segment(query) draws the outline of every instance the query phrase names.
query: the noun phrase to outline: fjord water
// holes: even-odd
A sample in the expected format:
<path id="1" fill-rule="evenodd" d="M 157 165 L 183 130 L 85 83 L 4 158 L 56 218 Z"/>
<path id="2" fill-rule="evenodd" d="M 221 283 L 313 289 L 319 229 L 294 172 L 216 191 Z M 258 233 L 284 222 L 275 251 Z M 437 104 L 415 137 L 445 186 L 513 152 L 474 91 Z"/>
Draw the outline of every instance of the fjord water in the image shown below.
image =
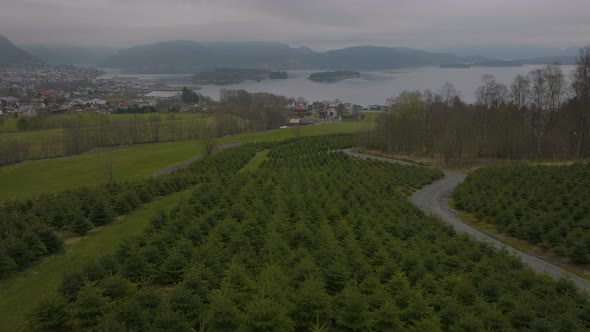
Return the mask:
<path id="1" fill-rule="evenodd" d="M 494 75 L 499 82 L 509 86 L 517 74 L 525 74 L 534 69 L 543 67 L 539 65 L 527 65 L 518 67 L 487 67 L 453 68 L 425 67 L 395 70 L 367 71 L 361 71 L 361 77 L 333 83 L 320 83 L 311 81 L 307 79 L 310 74 L 319 70 L 304 70 L 288 71 L 290 79 L 280 80 L 267 80 L 259 82 L 247 81 L 241 83 L 221 86 L 205 85 L 198 92 L 219 101 L 220 89 L 243 89 L 249 92 L 266 92 L 289 97 L 303 97 L 309 101 L 338 99 L 342 101 L 365 106 L 375 104 L 384 105 L 389 97 L 396 96 L 404 90 L 421 91 L 428 89 L 434 92 L 438 90 L 447 82 L 452 83 L 464 101 L 469 102 L 475 102 L 475 91 L 480 84 L 482 76 L 486 74 Z M 162 80 L 171 85 L 191 85 L 189 75 L 126 75 L 140 78 Z M 568 79 L 574 66 L 562 66 L 563 71 Z"/>

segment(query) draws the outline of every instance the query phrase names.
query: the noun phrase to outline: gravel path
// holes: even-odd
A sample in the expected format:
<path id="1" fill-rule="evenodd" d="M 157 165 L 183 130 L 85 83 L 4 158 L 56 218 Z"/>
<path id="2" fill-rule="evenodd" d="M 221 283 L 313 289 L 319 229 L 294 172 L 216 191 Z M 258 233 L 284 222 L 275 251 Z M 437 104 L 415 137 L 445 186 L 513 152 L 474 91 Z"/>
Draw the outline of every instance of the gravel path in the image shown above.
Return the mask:
<path id="1" fill-rule="evenodd" d="M 445 222 L 451 224 L 457 232 L 466 233 L 470 235 L 478 240 L 487 242 L 498 248 L 503 249 L 519 257 L 536 271 L 540 273 L 544 273 L 556 279 L 563 277 L 571 279 L 579 288 L 590 294 L 590 281 L 577 276 L 562 269 L 539 257 L 525 253 L 505 244 L 499 239 L 490 234 L 476 229 L 465 223 L 457 216 L 457 212 L 448 205 L 453 189 L 464 180 L 466 175 L 462 173 L 443 169 L 444 178 L 424 187 L 412 195 L 410 200 L 424 211 L 438 217 Z M 345 149 L 344 152 L 352 156 L 364 159 L 373 159 L 388 162 L 409 165 L 417 165 L 410 163 L 397 160 L 366 155 L 354 152 L 350 149 Z"/>

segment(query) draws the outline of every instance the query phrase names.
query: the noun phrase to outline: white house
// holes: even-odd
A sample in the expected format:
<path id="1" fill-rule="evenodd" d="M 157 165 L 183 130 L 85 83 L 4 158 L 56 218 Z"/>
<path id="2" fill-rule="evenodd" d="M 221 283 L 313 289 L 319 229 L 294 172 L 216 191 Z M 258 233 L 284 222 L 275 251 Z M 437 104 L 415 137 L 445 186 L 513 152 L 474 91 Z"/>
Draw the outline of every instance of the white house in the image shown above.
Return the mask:
<path id="1" fill-rule="evenodd" d="M 19 99 L 15 97 L 8 96 L 6 97 L 0 97 L 0 104 L 3 106 L 18 106 Z"/>
<path id="2" fill-rule="evenodd" d="M 100 99 L 95 98 L 91 100 L 90 99 L 89 104 L 94 105 L 103 106 L 107 104 L 107 101 Z"/>

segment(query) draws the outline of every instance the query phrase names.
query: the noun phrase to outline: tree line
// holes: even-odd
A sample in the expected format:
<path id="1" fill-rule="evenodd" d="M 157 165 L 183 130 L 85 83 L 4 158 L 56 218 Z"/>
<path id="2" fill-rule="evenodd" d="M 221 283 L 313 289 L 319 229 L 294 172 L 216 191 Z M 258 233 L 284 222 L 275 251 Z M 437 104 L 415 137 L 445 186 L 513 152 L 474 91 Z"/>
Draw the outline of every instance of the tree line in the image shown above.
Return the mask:
<path id="1" fill-rule="evenodd" d="M 244 132 L 254 131 L 260 127 L 249 120 L 230 115 L 225 112 L 216 112 L 210 117 L 195 119 L 177 119 L 165 117 L 158 113 L 153 113 L 148 117 L 133 116 L 129 119 L 119 120 L 113 120 L 105 115 L 99 116 L 96 125 L 90 125 L 81 117 L 64 121 L 57 132 L 47 133 L 45 138 L 41 140 L 31 140 L 18 137 L 0 139 L 0 166 L 16 163 L 27 160 L 43 159 L 75 155 L 83 153 L 95 148 L 101 148 L 135 144 L 166 142 L 207 138 L 212 135 L 217 137 Z M 26 123 L 34 123 L 42 121 L 36 118 L 29 118 Z"/>
<path id="2" fill-rule="evenodd" d="M 255 130 L 265 130 L 276 129 L 287 123 L 288 115 L 286 107 L 289 103 L 287 98 L 268 93 L 249 93 L 244 90 L 228 90 L 222 89 L 220 98 L 221 102 L 220 107 L 226 113 L 250 120 L 256 126 Z"/>
<path id="3" fill-rule="evenodd" d="M 532 71 L 526 75 L 517 75 L 509 87 L 499 83 L 492 75 L 484 75 L 476 93 L 476 104 L 467 104 L 462 101 L 459 94 L 449 82 L 436 93 L 426 91 L 422 93 L 405 91 L 395 98 L 390 98 L 390 111 L 378 118 L 376 128 L 366 135 L 365 144 L 372 148 L 395 153 L 422 153 L 440 156 L 446 160 L 459 160 L 481 158 L 508 158 L 513 159 L 532 158 L 576 159 L 590 156 L 589 116 L 590 112 L 590 45 L 580 50 L 576 67 L 571 74 L 569 82 L 559 65 L 549 65 Z"/>
<path id="4" fill-rule="evenodd" d="M 42 159 L 69 156 L 83 153 L 92 149 L 134 144 L 153 143 L 219 137 L 246 132 L 253 132 L 279 128 L 287 122 L 287 110 L 285 106 L 288 102 L 286 98 L 267 93 L 249 93 L 243 90 L 222 90 L 222 103 L 213 103 L 207 113 L 211 117 L 199 119 L 176 119 L 161 113 L 154 113 L 155 109 L 151 107 L 134 108 L 123 111 L 115 111 L 116 114 L 136 114 L 129 119 L 115 120 L 105 115 L 98 115 L 95 124 L 90 125 L 81 116 L 55 123 L 48 114 L 35 117 L 22 117 L 16 122 L 19 130 L 26 131 L 53 128 L 61 129 L 56 133 L 50 133 L 42 140 L 30 140 L 17 137 L 0 139 L 0 166 L 16 163 L 26 160 Z M 199 102 L 199 96 L 185 88 L 182 99 L 189 103 Z M 139 115 L 149 113 L 146 117 Z"/>
<path id="5" fill-rule="evenodd" d="M 536 274 L 516 258 L 489 245 L 455 233 L 451 227 L 425 214 L 407 200 L 409 193 L 443 175 L 439 171 L 352 158 L 334 150 L 351 145 L 351 136 L 331 136 L 299 139 L 271 147 L 266 159 L 257 169 L 201 183 L 190 198 L 169 211 L 153 215 L 144 234 L 129 239 L 111 256 L 106 256 L 66 275 L 61 284 L 58 296 L 42 302 L 29 317 L 32 330 L 186 331 L 530 331 L 586 330 L 590 328 L 590 301 L 570 282 Z"/>

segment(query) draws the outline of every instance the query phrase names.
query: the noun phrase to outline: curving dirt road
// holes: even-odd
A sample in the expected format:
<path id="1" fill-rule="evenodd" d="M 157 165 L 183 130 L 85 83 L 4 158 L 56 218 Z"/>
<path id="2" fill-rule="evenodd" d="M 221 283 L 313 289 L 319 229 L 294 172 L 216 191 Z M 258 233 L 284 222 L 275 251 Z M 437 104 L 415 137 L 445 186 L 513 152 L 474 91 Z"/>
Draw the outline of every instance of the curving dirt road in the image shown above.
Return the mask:
<path id="1" fill-rule="evenodd" d="M 536 271 L 540 273 L 544 273 L 556 279 L 564 277 L 570 279 L 581 289 L 590 294 L 590 281 L 584 279 L 568 272 L 539 257 L 525 253 L 503 243 L 498 239 L 491 235 L 476 229 L 463 222 L 457 215 L 456 211 L 450 208 L 448 205 L 453 189 L 465 179 L 466 175 L 462 173 L 443 169 L 445 177 L 444 178 L 429 185 L 416 192 L 411 196 L 410 200 L 427 213 L 437 216 L 443 221 L 452 225 L 457 232 L 466 233 L 479 240 L 487 242 L 498 248 L 503 249 L 519 257 Z M 407 165 L 417 165 L 410 163 L 397 160 L 366 155 L 355 152 L 350 149 L 343 150 L 343 152 L 354 157 L 365 159 L 373 159 L 382 161 Z"/>

